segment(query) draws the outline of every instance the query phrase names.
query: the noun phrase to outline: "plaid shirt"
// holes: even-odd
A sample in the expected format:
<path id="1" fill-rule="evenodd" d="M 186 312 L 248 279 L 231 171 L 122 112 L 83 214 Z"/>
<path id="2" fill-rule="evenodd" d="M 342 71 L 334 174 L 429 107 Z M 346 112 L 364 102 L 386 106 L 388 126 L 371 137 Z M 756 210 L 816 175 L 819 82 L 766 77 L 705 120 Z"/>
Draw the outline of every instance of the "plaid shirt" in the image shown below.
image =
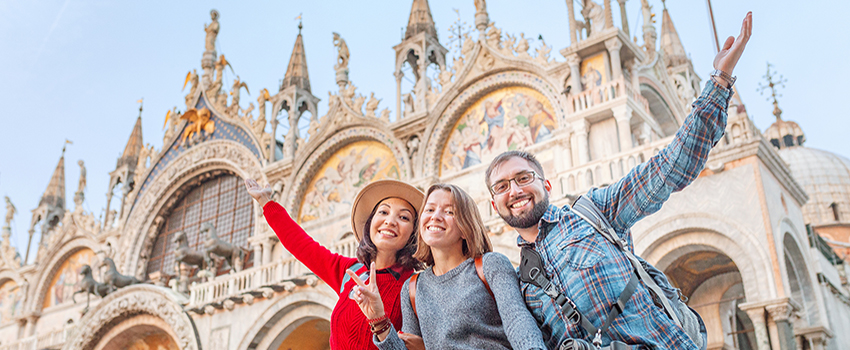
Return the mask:
<path id="1" fill-rule="evenodd" d="M 623 178 L 606 188 L 591 190 L 588 194 L 610 222 L 618 234 L 628 242 L 628 248 L 634 250 L 630 229 L 636 221 L 659 210 L 672 192 L 681 190 L 697 178 L 704 166 L 710 150 L 724 134 L 728 101 L 731 96 L 731 90 L 718 86 L 709 79 L 702 94 L 693 105 L 693 110 L 668 146 L 646 162 L 637 166 Z M 541 255 L 547 275 L 554 285 L 577 305 L 577 310 L 596 327 L 601 327 L 610 309 L 629 280 L 633 269 L 625 255 L 567 207 L 559 208 L 551 204 L 539 224 L 539 233 L 534 243 L 518 238 L 518 245 L 531 247 Z M 633 348 L 672 349 L 697 349 L 683 330 L 672 322 L 660 307 L 655 305 L 648 289 L 641 282 L 634 294 L 628 301 L 624 312 L 615 319 L 607 333 L 602 335 L 603 345 L 608 345 L 612 339 L 631 344 L 641 344 Z M 560 307 L 538 287 L 521 282 L 521 289 L 528 307 L 539 324 L 548 347 L 555 350 L 563 340 L 569 338 L 581 338 L 590 342 L 593 338 L 580 325 L 569 322 L 561 312 Z M 677 291 L 668 283 L 658 283 L 665 292 L 675 296 Z"/>

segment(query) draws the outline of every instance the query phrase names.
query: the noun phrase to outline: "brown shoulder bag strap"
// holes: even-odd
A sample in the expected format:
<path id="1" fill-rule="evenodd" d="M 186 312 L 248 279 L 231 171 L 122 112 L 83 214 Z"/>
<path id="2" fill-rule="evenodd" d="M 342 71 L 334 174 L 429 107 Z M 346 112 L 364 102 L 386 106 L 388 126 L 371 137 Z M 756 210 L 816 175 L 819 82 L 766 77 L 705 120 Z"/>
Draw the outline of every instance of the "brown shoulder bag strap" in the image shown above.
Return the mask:
<path id="1" fill-rule="evenodd" d="M 418 277 L 418 273 L 414 273 L 410 278 L 409 283 L 409 294 L 411 303 L 414 313 L 414 314 L 418 319 L 418 314 L 416 310 L 416 301 L 415 303 L 416 295 L 416 282 Z"/>
<path id="2" fill-rule="evenodd" d="M 479 278 L 480 278 L 488 292 L 495 301 L 494 295 L 488 283 L 484 274 L 483 265 L 483 255 L 479 256 L 474 259 L 475 267 L 477 273 Z"/>

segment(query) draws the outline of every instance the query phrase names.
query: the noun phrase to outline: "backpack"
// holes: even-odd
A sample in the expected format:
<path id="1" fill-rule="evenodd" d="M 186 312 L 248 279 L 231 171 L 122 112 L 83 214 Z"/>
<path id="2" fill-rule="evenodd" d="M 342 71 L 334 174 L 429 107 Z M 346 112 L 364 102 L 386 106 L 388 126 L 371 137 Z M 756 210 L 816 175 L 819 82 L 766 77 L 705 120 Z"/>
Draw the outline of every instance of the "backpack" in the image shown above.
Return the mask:
<path id="1" fill-rule="evenodd" d="M 698 314 L 683 302 L 679 290 L 672 286 L 664 273 L 627 249 L 626 242 L 619 238 L 613 228 L 589 197 L 582 196 L 573 204 L 572 211 L 588 223 L 600 234 L 626 256 L 634 268 L 632 276 L 616 302 L 611 308 L 601 328 L 595 328 L 576 308 L 575 304 L 553 286 L 543 272 L 542 260 L 537 252 L 527 247 L 522 248 L 520 271 L 520 279 L 524 282 L 536 285 L 559 304 L 569 320 L 582 326 L 590 335 L 594 336 L 593 343 L 597 349 L 601 348 L 601 334 L 607 331 L 614 318 L 619 315 L 640 281 L 645 285 L 656 302 L 660 305 L 673 322 L 682 327 L 691 340 L 701 349 L 707 349 L 707 335 L 704 323 Z M 566 342 L 560 347 L 564 349 L 582 348 Z M 621 342 L 612 342 L 611 348 L 616 348 Z"/>
<path id="2" fill-rule="evenodd" d="M 493 299 L 494 297 L 493 293 L 488 283 L 484 274 L 483 267 L 483 255 L 475 258 L 474 261 L 476 272 L 478 276 L 483 283 L 488 292 Z M 409 295 L 414 314 L 418 319 L 418 314 L 416 310 L 416 305 L 415 301 L 416 295 L 416 284 L 419 273 L 414 274 L 410 277 L 409 288 Z"/>

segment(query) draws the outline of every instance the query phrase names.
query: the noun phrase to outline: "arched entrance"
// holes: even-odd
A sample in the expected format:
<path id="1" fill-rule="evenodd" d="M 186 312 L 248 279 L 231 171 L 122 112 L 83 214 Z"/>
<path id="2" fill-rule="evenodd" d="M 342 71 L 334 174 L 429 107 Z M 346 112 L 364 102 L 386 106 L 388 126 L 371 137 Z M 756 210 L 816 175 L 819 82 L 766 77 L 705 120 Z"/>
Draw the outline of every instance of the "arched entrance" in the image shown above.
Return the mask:
<path id="1" fill-rule="evenodd" d="M 670 261 L 661 267 L 673 285 L 681 289 L 682 294 L 687 298 L 687 304 L 698 312 L 705 322 L 708 334 L 708 348 L 749 350 L 756 349 L 756 339 L 753 325 L 747 313 L 737 306 L 747 301 L 739 268 L 729 256 L 713 247 L 698 245 L 689 245 L 677 249 L 667 254 L 661 261 Z"/>
<path id="2" fill-rule="evenodd" d="M 96 350 L 146 350 L 150 349 L 163 350 L 178 350 L 179 348 L 167 324 L 162 320 L 156 317 L 149 315 L 139 315 L 122 321 L 117 325 L 108 331 L 94 348 Z"/>
<path id="3" fill-rule="evenodd" d="M 329 343 L 330 331 L 329 321 L 321 318 L 305 318 L 295 322 L 288 327 L 281 333 L 277 337 L 272 343 L 269 349 L 288 350 L 302 349 L 309 350 L 321 350 L 330 349 Z"/>

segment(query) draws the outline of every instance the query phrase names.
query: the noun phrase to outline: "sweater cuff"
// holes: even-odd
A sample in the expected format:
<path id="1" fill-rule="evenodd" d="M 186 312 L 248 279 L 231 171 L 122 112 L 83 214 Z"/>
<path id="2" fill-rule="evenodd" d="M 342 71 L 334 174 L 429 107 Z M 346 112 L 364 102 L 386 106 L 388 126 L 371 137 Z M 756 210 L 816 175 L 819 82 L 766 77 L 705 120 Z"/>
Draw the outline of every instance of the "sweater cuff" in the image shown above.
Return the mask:
<path id="1" fill-rule="evenodd" d="M 263 207 L 263 212 L 265 216 L 268 212 L 268 214 L 279 215 L 284 214 L 288 216 L 290 216 L 289 215 L 285 208 L 280 205 L 279 203 L 272 201 L 268 201 Z"/>
<path id="2" fill-rule="evenodd" d="M 724 110 L 724 111 L 728 108 L 728 104 L 731 97 L 733 93 L 732 89 L 721 86 L 716 83 L 711 79 L 708 79 L 705 86 L 705 89 L 703 90 L 701 98 L 705 98 Z"/>

